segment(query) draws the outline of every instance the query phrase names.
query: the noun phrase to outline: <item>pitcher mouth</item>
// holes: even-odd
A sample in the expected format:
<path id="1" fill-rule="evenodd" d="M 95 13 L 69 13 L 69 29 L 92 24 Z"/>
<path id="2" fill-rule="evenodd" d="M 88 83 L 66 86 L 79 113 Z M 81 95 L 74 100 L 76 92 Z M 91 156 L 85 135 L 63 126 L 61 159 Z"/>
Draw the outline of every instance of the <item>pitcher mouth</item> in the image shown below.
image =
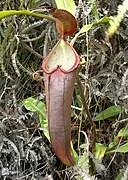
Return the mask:
<path id="1" fill-rule="evenodd" d="M 66 41 L 62 39 L 54 46 L 53 50 L 46 56 L 47 57 L 43 60 L 42 65 L 42 69 L 43 69 L 45 73 L 50 74 L 57 70 L 59 67 L 60 71 L 61 71 L 66 74 L 67 73 L 71 72 L 77 68 L 79 64 L 79 57 L 74 48 Z"/>

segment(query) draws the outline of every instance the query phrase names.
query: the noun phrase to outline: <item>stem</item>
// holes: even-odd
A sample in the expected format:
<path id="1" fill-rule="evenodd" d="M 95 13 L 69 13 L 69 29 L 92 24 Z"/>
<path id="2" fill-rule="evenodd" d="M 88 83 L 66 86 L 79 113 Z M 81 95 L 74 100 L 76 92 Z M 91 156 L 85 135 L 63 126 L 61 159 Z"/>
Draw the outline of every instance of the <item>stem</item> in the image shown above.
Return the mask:
<path id="1" fill-rule="evenodd" d="M 55 18 L 51 16 L 44 14 L 39 13 L 30 11 L 28 10 L 19 10 L 21 11 L 13 10 L 7 10 L 5 11 L 0 11 L 0 19 L 10 16 L 17 15 L 26 15 L 38 17 L 43 18 L 50 20 L 55 21 Z"/>
<path id="2" fill-rule="evenodd" d="M 93 138 L 92 145 L 92 147 L 94 147 L 96 138 L 95 123 L 94 123 L 91 115 L 89 111 L 88 106 L 85 100 L 85 97 L 83 91 L 81 82 L 78 76 L 77 82 L 79 87 L 80 92 L 80 96 L 81 96 L 84 109 L 83 109 L 86 113 L 87 115 L 91 126 Z"/>
<path id="3" fill-rule="evenodd" d="M 36 56 L 40 59 L 43 59 L 43 56 L 41 55 L 33 49 L 26 44 L 25 42 L 21 41 L 21 43 L 25 49 L 26 49 Z"/>

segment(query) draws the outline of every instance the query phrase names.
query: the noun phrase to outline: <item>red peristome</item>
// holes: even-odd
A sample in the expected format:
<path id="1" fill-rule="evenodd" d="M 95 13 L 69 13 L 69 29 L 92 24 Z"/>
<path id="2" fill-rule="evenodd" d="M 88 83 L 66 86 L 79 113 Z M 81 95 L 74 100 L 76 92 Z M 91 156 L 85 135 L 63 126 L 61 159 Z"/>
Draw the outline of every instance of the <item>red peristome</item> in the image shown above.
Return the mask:
<path id="1" fill-rule="evenodd" d="M 57 64 L 55 69 L 49 71 L 46 67 L 47 67 L 47 62 L 49 58 L 49 56 L 52 56 L 52 53 L 48 55 L 47 56 L 44 60 L 42 66 L 42 67 L 44 71 L 44 78 L 46 97 L 47 106 L 48 120 L 49 132 L 52 145 L 53 149 L 58 157 L 65 165 L 70 166 L 75 164 L 75 159 L 72 151 L 71 144 L 71 118 L 70 118 L 72 98 L 74 89 L 74 85 L 76 80 L 77 73 L 77 69 L 79 62 L 79 57 L 75 51 L 70 45 L 70 44 L 65 41 L 71 49 L 75 54 L 75 62 L 72 67 L 68 70 L 67 71 Z"/>

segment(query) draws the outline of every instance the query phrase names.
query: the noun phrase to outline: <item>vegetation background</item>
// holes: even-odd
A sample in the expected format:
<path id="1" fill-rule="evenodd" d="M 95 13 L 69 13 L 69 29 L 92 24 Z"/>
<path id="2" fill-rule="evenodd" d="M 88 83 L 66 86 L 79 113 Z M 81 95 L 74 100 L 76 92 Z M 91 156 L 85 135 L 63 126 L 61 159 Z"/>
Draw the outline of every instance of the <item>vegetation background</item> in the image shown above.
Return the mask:
<path id="1" fill-rule="evenodd" d="M 82 34 L 76 41 L 74 46 L 81 59 L 81 66 L 79 72 L 79 77 L 84 94 L 84 98 L 88 107 L 90 114 L 94 120 L 97 114 L 112 106 L 119 105 L 119 112 L 101 120 L 94 121 L 96 136 L 92 133 L 92 128 L 86 112 L 83 107 L 83 100 L 80 95 L 79 85 L 76 82 L 73 98 L 71 118 L 72 118 L 72 136 L 74 148 L 78 154 L 79 157 L 77 166 L 67 168 L 58 160 L 53 151 L 49 142 L 43 133 L 43 129 L 39 122 L 38 113 L 27 111 L 23 105 L 22 101 L 28 97 L 32 97 L 45 103 L 45 95 L 43 81 L 39 82 L 35 81 L 32 76 L 35 71 L 41 69 L 42 60 L 58 41 L 59 37 L 54 23 L 45 19 L 41 19 L 36 17 L 26 16 L 14 16 L 5 18 L 0 21 L 0 115 L 0 178 L 4 180 L 9 180 L 13 179 L 18 180 L 64 179 L 69 179 L 73 180 L 78 179 L 87 179 L 128 180 L 128 156 L 127 152 L 128 146 L 125 146 L 125 150 L 118 152 L 112 151 L 127 142 L 128 133 L 123 133 L 119 136 L 120 130 L 124 129 L 128 131 L 128 114 L 127 110 L 128 98 L 128 13 L 125 13 L 124 17 L 117 31 L 110 39 L 105 39 L 109 24 L 105 23 L 94 26 L 87 32 Z M 118 6 L 124 1 L 114 0 L 109 1 L 105 0 L 93 1 L 75 0 L 76 8 L 76 16 L 78 23 L 77 33 L 83 25 L 91 24 L 99 18 L 116 15 L 118 10 Z M 51 8 L 55 5 L 55 1 L 49 0 L 45 1 L 41 0 L 0 0 L 0 11 L 5 10 L 21 10 L 25 9 L 36 10 L 47 15 Z M 95 153 L 87 146 L 93 141 L 97 142 L 95 149 Z M 74 35 L 67 40 L 70 42 Z M 108 149 L 105 147 L 111 147 Z"/>

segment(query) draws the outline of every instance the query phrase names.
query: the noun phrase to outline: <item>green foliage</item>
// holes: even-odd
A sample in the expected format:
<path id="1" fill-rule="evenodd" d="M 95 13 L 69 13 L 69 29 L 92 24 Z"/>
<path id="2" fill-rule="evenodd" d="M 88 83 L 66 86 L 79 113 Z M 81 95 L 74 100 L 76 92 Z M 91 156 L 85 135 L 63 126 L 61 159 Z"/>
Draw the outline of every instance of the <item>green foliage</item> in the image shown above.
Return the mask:
<path id="1" fill-rule="evenodd" d="M 35 12 L 34 12 L 27 10 L 15 11 L 17 10 L 7 10 L 5 11 L 1 11 L 0 14 L 0 19 L 10 16 L 17 15 L 26 15 L 38 17 L 43 18 L 45 18 L 49 20 L 53 20 L 55 19 L 51 16 Z M 91 24 L 85 25 L 81 28 L 79 32 L 77 33 L 73 39 L 72 38 L 71 44 L 75 44 L 74 43 L 79 36 L 84 33 L 90 30 L 92 26 L 105 23 L 110 21 L 112 19 L 106 16 L 104 17 L 103 18 L 99 20 L 97 18 L 97 21 Z M 62 1 L 56 0 L 57 7 L 61 9 L 64 9 L 68 11 L 74 15 L 75 13 L 75 9 L 76 7 L 73 0 L 67 1 L 69 0 L 64 0 Z"/>
<path id="2" fill-rule="evenodd" d="M 114 152 L 120 152 L 124 153 L 128 152 L 128 142 L 124 144 L 113 151 Z"/>
<path id="3" fill-rule="evenodd" d="M 104 158 L 105 152 L 106 154 L 107 147 L 100 143 L 96 143 L 95 146 L 95 157 L 100 160 L 102 160 L 103 156 Z"/>
<path id="4" fill-rule="evenodd" d="M 119 173 L 115 179 L 116 180 L 124 180 L 122 179 L 123 175 L 123 171 Z"/>
<path id="5" fill-rule="evenodd" d="M 112 106 L 106 109 L 97 115 L 94 119 L 94 121 L 98 121 L 106 119 L 110 117 L 112 117 L 118 115 L 120 112 L 121 114 L 121 109 L 120 105 L 116 105 L 118 106 L 115 105 L 113 106 Z"/>
<path id="6" fill-rule="evenodd" d="M 30 8 L 34 7 L 37 3 L 41 1 L 42 0 L 31 0 L 29 3 L 29 8 Z"/>
<path id="7" fill-rule="evenodd" d="M 125 14 L 128 9 L 128 0 L 124 0 L 124 1 L 121 6 L 120 4 L 118 7 L 118 12 L 116 16 L 112 16 L 111 19 L 113 19 L 109 22 L 110 24 L 110 25 L 108 29 L 108 32 L 111 37 L 116 31 L 120 25 L 121 22 Z"/>
<path id="8" fill-rule="evenodd" d="M 72 39 L 71 44 L 74 44 L 77 38 L 82 34 L 88 31 L 94 26 L 99 24 L 103 24 L 110 21 L 112 19 L 107 16 L 104 16 L 104 17 L 97 21 L 91 24 L 85 25 L 82 27 L 78 33 L 76 33 L 75 37 Z"/>
<path id="9" fill-rule="evenodd" d="M 85 143 L 81 144 L 79 147 L 79 153 L 78 166 L 81 167 L 82 171 L 84 172 L 86 170 L 87 175 L 89 171 L 89 143 L 87 135 L 84 131 L 81 131 L 81 132 L 85 137 Z M 79 175 L 78 174 L 77 179 L 84 179 L 80 177 L 82 176 L 81 175 Z"/>
<path id="10" fill-rule="evenodd" d="M 44 103 L 40 101 L 41 102 L 37 102 L 37 100 L 31 97 L 28 98 L 23 100 L 23 102 L 22 102 L 26 109 L 33 112 L 38 112 L 40 114 L 44 115 L 45 110 L 46 111 Z"/>
<path id="11" fill-rule="evenodd" d="M 112 106 L 99 113 L 94 119 L 94 121 L 98 121 L 106 119 L 110 117 L 111 117 L 115 116 L 121 113 L 122 111 L 121 106 L 119 105 L 116 105 Z M 126 108 L 122 108 L 126 110 L 128 109 L 128 107 L 124 107 Z"/>
<path id="12" fill-rule="evenodd" d="M 37 100 L 31 97 L 28 98 L 23 100 L 23 102 L 22 102 L 26 109 L 32 112 L 37 112 L 39 115 L 39 119 L 41 126 L 43 129 L 44 134 L 50 142 L 50 139 L 48 129 L 48 120 L 46 114 L 46 109 L 45 104 L 41 101 L 37 102 Z"/>
<path id="13" fill-rule="evenodd" d="M 115 136 L 114 141 L 109 144 L 108 148 L 108 152 L 112 153 L 115 152 L 122 152 L 120 151 L 124 152 L 128 152 L 128 144 L 126 143 L 118 147 L 118 143 L 119 145 L 120 141 L 123 141 L 127 139 L 128 137 L 128 127 L 125 127 L 123 128 L 119 131 L 117 136 Z"/>
<path id="14" fill-rule="evenodd" d="M 125 127 L 123 128 L 119 131 L 117 136 L 115 136 L 114 141 L 109 144 L 107 148 L 105 145 L 104 145 L 100 143 L 96 143 L 95 146 L 95 157 L 100 160 L 102 160 L 105 154 L 110 153 L 118 152 L 123 153 L 124 153 L 128 152 L 128 141 L 126 144 L 125 141 L 128 137 L 128 127 Z M 123 142 L 123 146 L 122 144 Z"/>
<path id="15" fill-rule="evenodd" d="M 36 17 L 45 18 L 49 20 L 54 20 L 54 18 L 53 17 L 48 15 L 35 12 L 34 12 L 27 10 L 19 10 L 21 11 L 13 10 L 7 10 L 5 11 L 0 11 L 0 19 L 11 16 L 16 15 L 27 15 Z"/>
<path id="16" fill-rule="evenodd" d="M 75 159 L 77 163 L 78 161 L 79 158 L 77 153 L 73 147 L 72 140 L 71 142 L 71 146 Z"/>
<path id="17" fill-rule="evenodd" d="M 81 167 L 82 171 L 84 172 L 86 170 L 87 175 L 89 171 L 89 156 L 88 147 L 89 149 L 88 144 L 83 144 L 81 145 L 80 146 L 80 151 L 82 152 L 83 150 L 83 153 L 80 153 L 78 160 L 78 166 Z M 82 174 L 78 175 L 77 174 L 77 179 L 80 180 L 82 180 L 83 179 L 81 175 Z"/>
<path id="18" fill-rule="evenodd" d="M 126 139 L 128 136 L 128 127 L 126 127 L 122 128 L 118 133 L 119 138 L 120 136 L 124 136 Z"/>
<path id="19" fill-rule="evenodd" d="M 97 4 L 96 0 L 91 0 L 92 7 L 92 11 L 94 15 L 96 21 L 100 20 L 99 19 L 98 11 L 97 7 L 96 3 Z"/>
<path id="20" fill-rule="evenodd" d="M 75 12 L 76 8 L 75 4 L 73 0 L 55 0 L 56 4 L 58 8 L 58 9 L 62 9 L 66 10 L 75 16 Z"/>

